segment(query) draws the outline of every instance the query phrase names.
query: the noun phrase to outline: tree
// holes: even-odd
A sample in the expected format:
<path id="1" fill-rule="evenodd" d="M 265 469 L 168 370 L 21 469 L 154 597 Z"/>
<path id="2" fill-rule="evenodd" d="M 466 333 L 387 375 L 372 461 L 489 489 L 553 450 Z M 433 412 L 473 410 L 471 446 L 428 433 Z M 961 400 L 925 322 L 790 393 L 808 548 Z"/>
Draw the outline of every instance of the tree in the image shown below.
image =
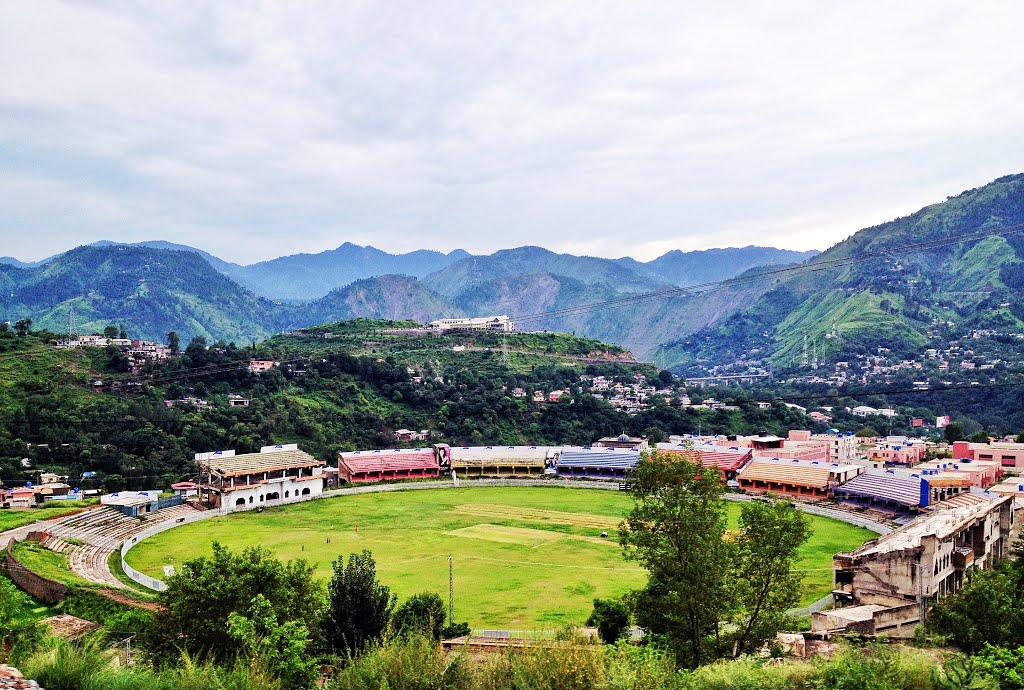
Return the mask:
<path id="1" fill-rule="evenodd" d="M 629 627 L 629 609 L 622 600 L 610 600 L 594 599 L 592 612 L 587 620 L 586 625 L 596 627 L 601 640 L 607 644 L 611 644 L 618 640 Z"/>
<path id="2" fill-rule="evenodd" d="M 444 601 L 436 592 L 424 592 L 412 596 L 396 609 L 392 618 L 394 630 L 400 634 L 413 633 L 421 633 L 437 640 L 441 639 L 442 631 L 445 627 L 446 615 Z"/>
<path id="3" fill-rule="evenodd" d="M 634 611 L 638 625 L 665 637 L 681 665 L 696 667 L 709 659 L 707 638 L 718 638 L 720 623 L 734 603 L 726 580 L 734 548 L 724 539 L 726 530 L 726 509 L 722 497 L 723 489 L 717 471 L 709 471 L 682 455 L 655 452 L 641 459 L 632 475 L 631 488 L 634 507 L 620 528 L 620 540 L 627 558 L 641 563 L 649 574 L 648 585 L 634 595 Z"/>
<path id="4" fill-rule="evenodd" d="M 122 325 L 121 324 L 118 337 L 121 339 L 127 339 L 128 337 L 127 332 L 124 326 Z"/>
<path id="5" fill-rule="evenodd" d="M 379 640 L 383 637 L 393 613 L 397 597 L 391 593 L 389 588 L 377 581 L 375 563 L 371 553 L 365 550 L 358 554 L 350 554 L 347 565 L 341 556 L 333 562 L 333 575 L 328 587 L 327 611 L 322 624 L 324 635 L 329 645 L 338 653 L 357 656 L 370 642 Z"/>
<path id="6" fill-rule="evenodd" d="M 787 622 L 786 611 L 798 603 L 801 592 L 801 575 L 793 571 L 800 547 L 811 537 L 810 521 L 792 502 L 771 499 L 750 502 L 741 507 L 740 531 L 737 541 L 739 567 L 737 581 L 740 586 L 743 611 L 735 648 L 736 655 L 752 652 L 777 634 Z"/>
<path id="7" fill-rule="evenodd" d="M 867 427 L 863 427 L 857 431 L 856 430 L 855 436 L 859 438 L 871 438 L 880 436 L 880 433 L 874 428 L 869 426 Z"/>
<path id="8" fill-rule="evenodd" d="M 180 350 L 180 339 L 178 334 L 174 331 L 171 331 L 166 334 L 166 341 L 172 355 L 177 355 Z"/>
<path id="9" fill-rule="evenodd" d="M 245 613 L 232 612 L 228 617 L 227 626 L 228 636 L 240 644 L 243 654 L 256 662 L 261 667 L 292 686 L 311 687 L 319 675 L 317 658 L 309 652 L 312 641 L 309 628 L 302 622 L 291 620 L 281 623 L 274 607 L 263 594 L 257 594 Z"/>
<path id="10" fill-rule="evenodd" d="M 648 439 L 649 443 L 654 444 L 660 443 L 664 441 L 666 437 L 664 432 L 660 427 L 650 426 L 643 429 L 643 436 Z"/>
<path id="11" fill-rule="evenodd" d="M 950 443 L 963 440 L 964 436 L 964 430 L 962 424 L 953 422 L 947 425 L 944 429 L 944 436 L 947 442 Z"/>
<path id="12" fill-rule="evenodd" d="M 258 618 L 263 627 L 269 626 L 263 611 L 253 613 L 253 600 L 261 594 L 273 613 L 275 624 L 282 626 L 292 621 L 308 629 L 308 637 L 313 637 L 315 621 L 321 612 L 323 594 L 320 583 L 313 576 L 314 569 L 302 560 L 283 563 L 265 549 L 254 547 L 235 553 L 215 542 L 211 556 L 186 561 L 177 573 L 166 580 L 167 589 L 158 596 L 164 609 L 157 614 L 153 632 L 154 652 L 165 659 L 176 659 L 180 649 L 195 655 L 208 655 L 219 660 L 226 660 L 245 651 L 245 641 L 226 634 L 231 613 Z"/>
<path id="13" fill-rule="evenodd" d="M 114 339 L 118 337 L 118 328 L 113 325 L 109 325 L 104 328 L 103 334 L 105 338 L 110 339 Z"/>
<path id="14" fill-rule="evenodd" d="M 978 431 L 970 436 L 968 440 L 974 443 L 990 443 L 990 438 L 987 432 L 983 431 Z"/>
<path id="15" fill-rule="evenodd" d="M 27 335 L 31 332 L 32 320 L 31 318 L 26 318 L 17 321 L 15 324 L 15 331 L 17 335 L 23 337 Z"/>

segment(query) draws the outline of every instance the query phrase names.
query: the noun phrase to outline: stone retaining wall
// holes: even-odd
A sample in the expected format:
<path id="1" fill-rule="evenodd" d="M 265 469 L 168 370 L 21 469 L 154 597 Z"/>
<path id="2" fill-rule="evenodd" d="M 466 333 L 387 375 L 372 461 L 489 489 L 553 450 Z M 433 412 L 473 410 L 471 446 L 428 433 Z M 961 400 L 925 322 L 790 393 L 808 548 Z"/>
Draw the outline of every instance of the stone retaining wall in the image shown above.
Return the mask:
<path id="1" fill-rule="evenodd" d="M 23 565 L 15 558 L 13 551 L 15 541 L 11 540 L 8 545 L 6 554 L 5 563 L 8 576 L 23 590 L 39 601 L 52 605 L 57 604 L 65 599 L 67 591 L 64 584 L 40 576 Z"/>

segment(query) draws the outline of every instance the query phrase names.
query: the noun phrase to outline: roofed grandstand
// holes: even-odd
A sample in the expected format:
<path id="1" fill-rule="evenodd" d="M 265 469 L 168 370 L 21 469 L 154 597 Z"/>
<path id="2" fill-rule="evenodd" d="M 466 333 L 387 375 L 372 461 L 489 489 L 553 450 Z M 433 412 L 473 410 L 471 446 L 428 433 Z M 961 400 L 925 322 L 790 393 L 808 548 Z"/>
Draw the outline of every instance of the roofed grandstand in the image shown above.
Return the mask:
<path id="1" fill-rule="evenodd" d="M 390 449 L 343 452 L 339 453 L 339 476 L 342 481 L 353 483 L 436 477 L 440 474 L 433 449 L 416 449 Z"/>
<path id="2" fill-rule="evenodd" d="M 855 465 L 845 465 L 784 459 L 768 459 L 754 458 L 737 474 L 740 487 L 755 492 L 768 492 L 814 498 L 826 498 L 834 487 L 858 475 L 865 468 Z"/>
<path id="3" fill-rule="evenodd" d="M 541 475 L 548 466 L 549 460 L 553 460 L 559 449 L 555 447 L 543 446 L 511 446 L 461 447 L 435 446 L 440 464 L 444 465 L 442 458 L 449 460 L 447 465 L 461 476 L 472 477 L 507 477 Z"/>
<path id="4" fill-rule="evenodd" d="M 696 445 L 685 443 L 674 444 L 668 443 L 657 443 L 657 451 L 662 452 L 680 454 L 695 462 L 699 460 L 704 467 L 714 467 L 720 470 L 724 479 L 729 480 L 735 479 L 738 472 L 753 456 L 753 449 L 745 447 L 727 447 L 708 442 Z"/>
<path id="5" fill-rule="evenodd" d="M 640 451 L 630 449 L 578 447 L 565 447 L 557 460 L 556 468 L 559 476 L 600 479 L 624 479 L 631 470 L 635 468 L 640 458 Z"/>

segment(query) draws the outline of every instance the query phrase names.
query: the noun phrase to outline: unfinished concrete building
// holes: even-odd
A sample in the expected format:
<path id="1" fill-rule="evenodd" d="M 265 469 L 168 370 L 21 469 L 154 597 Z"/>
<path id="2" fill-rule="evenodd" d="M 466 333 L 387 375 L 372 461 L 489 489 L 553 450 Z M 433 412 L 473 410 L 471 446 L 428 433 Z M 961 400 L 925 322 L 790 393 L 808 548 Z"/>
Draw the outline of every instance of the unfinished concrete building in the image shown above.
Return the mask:
<path id="1" fill-rule="evenodd" d="M 916 519 L 896 531 L 869 541 L 855 551 L 837 554 L 834 558 L 834 595 L 839 608 L 813 614 L 812 630 L 821 633 L 847 631 L 870 635 L 887 634 L 894 637 L 912 637 L 914 627 L 921 621 L 929 604 L 960 589 L 971 570 L 990 568 L 994 563 L 1008 554 L 1019 527 L 1013 496 L 1004 496 L 961 507 L 940 509 Z"/>

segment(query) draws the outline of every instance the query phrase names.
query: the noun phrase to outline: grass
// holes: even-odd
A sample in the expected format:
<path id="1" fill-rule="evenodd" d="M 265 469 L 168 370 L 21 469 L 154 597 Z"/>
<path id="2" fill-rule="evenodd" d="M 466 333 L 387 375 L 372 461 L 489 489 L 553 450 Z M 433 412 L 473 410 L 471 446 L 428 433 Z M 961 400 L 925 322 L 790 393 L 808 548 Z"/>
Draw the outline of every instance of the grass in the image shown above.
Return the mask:
<path id="1" fill-rule="evenodd" d="M 21 564 L 38 575 L 64 584 L 95 587 L 95 584 L 76 575 L 70 568 L 66 555 L 49 550 L 34 542 L 26 541 L 14 544 L 14 555 Z"/>
<path id="2" fill-rule="evenodd" d="M 284 559 L 305 558 L 327 580 L 333 559 L 366 548 L 376 559 L 379 578 L 403 599 L 424 590 L 448 593 L 448 554 L 454 557 L 455 618 L 478 628 L 556 628 L 566 624 L 582 624 L 591 611 L 593 598 L 615 597 L 644 584 L 645 571 L 623 559 L 614 527 L 633 505 L 628 495 L 612 492 L 550 487 L 481 487 L 353 495 L 203 521 L 156 535 L 128 552 L 128 564 L 147 574 L 163 578 L 163 565 L 179 566 L 188 559 L 207 554 L 214 540 L 234 548 L 262 545 Z M 798 564 L 805 574 L 805 604 L 831 591 L 832 554 L 855 547 L 874 535 L 868 531 L 830 519 L 810 516 L 815 531 Z M 730 502 L 730 527 L 736 527 L 740 506 Z"/>

